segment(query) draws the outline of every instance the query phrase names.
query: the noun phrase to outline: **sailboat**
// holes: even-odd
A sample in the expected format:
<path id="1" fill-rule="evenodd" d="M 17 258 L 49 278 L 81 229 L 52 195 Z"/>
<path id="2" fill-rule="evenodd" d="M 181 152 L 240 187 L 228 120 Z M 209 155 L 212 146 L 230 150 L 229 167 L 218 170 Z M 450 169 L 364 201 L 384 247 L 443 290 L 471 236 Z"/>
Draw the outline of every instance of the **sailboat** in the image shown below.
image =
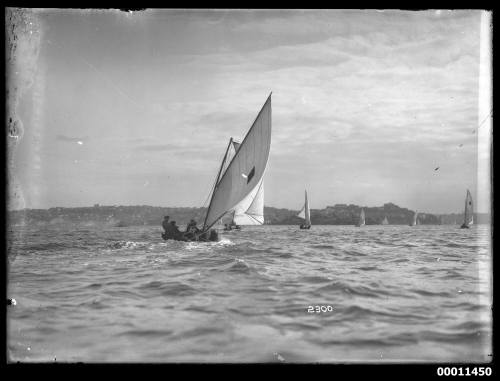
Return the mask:
<path id="1" fill-rule="evenodd" d="M 385 217 L 381 224 L 384 225 L 388 225 L 389 223 L 386 215 Z"/>
<path id="2" fill-rule="evenodd" d="M 418 216 L 418 212 L 416 211 L 415 211 L 412 222 L 408 225 L 411 226 L 416 226 L 418 223 L 418 219 L 417 221 Z"/>
<path id="3" fill-rule="evenodd" d="M 272 122 L 271 93 L 262 107 L 242 142 L 237 144 L 231 137 L 227 147 L 212 190 L 209 205 L 204 220 L 202 229 L 188 238 L 184 237 L 177 240 L 204 241 L 219 241 L 218 230 L 211 228 L 226 215 L 234 212 L 235 218 L 242 209 L 246 215 L 255 217 L 254 212 L 259 209 L 258 202 L 253 203 L 264 181 L 262 181 L 266 168 L 270 151 Z M 256 215 L 256 219 L 260 220 L 260 215 Z M 230 149 L 234 151 L 231 155 Z"/>
<path id="4" fill-rule="evenodd" d="M 462 223 L 461 228 L 469 228 L 473 223 L 473 204 L 472 197 L 469 190 L 467 189 L 466 197 L 465 201 L 464 220 L 463 225 Z"/>
<path id="5" fill-rule="evenodd" d="M 307 195 L 307 191 L 305 191 L 305 202 L 303 207 L 300 211 L 297 216 L 304 219 L 304 223 L 300 225 L 300 229 L 310 229 L 311 225 L 310 216 L 310 210 Z"/>
<path id="6" fill-rule="evenodd" d="M 355 226 L 360 227 L 365 225 L 365 214 L 364 209 L 361 209 L 359 220 L 357 225 Z"/>

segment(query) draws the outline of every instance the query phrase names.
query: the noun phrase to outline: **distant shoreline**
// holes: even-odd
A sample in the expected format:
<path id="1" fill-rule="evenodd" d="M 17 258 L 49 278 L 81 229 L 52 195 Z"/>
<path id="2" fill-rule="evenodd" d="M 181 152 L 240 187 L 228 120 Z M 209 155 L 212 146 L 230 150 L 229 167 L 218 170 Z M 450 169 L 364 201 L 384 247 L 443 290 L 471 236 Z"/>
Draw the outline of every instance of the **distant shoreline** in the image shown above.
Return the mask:
<path id="1" fill-rule="evenodd" d="M 103 206 L 96 204 L 91 207 L 75 207 L 71 208 L 57 207 L 46 209 L 25 209 L 8 211 L 7 226 L 32 224 L 30 225 L 41 225 L 73 224 L 93 226 L 98 225 L 119 227 L 132 226 L 160 226 L 163 216 L 168 215 L 179 225 L 183 225 L 193 218 L 202 225 L 207 208 L 185 207 L 157 207 L 144 205 L 128 206 Z M 368 207 L 351 204 L 338 204 L 321 209 L 311 209 L 311 219 L 314 225 L 354 225 L 357 221 L 362 207 L 365 211 L 366 217 L 366 225 L 380 225 L 383 219 L 387 218 L 390 225 L 405 225 L 410 223 L 415 212 L 388 202 L 382 206 L 376 207 Z M 297 216 L 298 210 L 270 207 L 266 206 L 264 212 L 266 225 L 298 225 L 303 221 Z M 419 212 L 419 223 L 423 225 L 460 225 L 463 218 L 463 213 L 438 214 Z M 486 213 L 474 213 L 475 224 L 490 224 L 491 216 Z M 229 216 L 223 219 L 223 223 L 231 222 Z"/>

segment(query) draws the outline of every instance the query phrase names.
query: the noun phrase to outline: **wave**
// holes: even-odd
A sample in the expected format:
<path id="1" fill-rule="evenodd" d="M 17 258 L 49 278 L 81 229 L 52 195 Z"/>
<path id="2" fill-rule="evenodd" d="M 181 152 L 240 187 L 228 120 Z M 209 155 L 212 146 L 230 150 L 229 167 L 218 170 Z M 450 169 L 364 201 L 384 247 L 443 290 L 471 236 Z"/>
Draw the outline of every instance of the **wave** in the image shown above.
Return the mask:
<path id="1" fill-rule="evenodd" d="M 77 246 L 72 242 L 70 243 L 58 242 L 49 242 L 47 243 L 42 243 L 31 245 L 25 246 L 24 249 L 26 251 L 57 251 L 74 248 Z"/>
<path id="2" fill-rule="evenodd" d="M 379 339 L 373 338 L 375 339 L 354 339 L 344 340 L 332 339 L 320 340 L 321 344 L 329 346 L 334 345 L 352 346 L 359 347 L 373 347 L 378 348 L 388 346 L 400 346 L 402 343 L 398 340 L 392 340 L 389 338 Z M 417 340 L 414 340 L 413 343 L 417 342 Z"/>
<path id="3" fill-rule="evenodd" d="M 152 242 L 147 242 L 127 241 L 117 241 L 119 242 L 114 242 L 107 245 L 106 247 L 112 249 L 131 249 L 146 248 L 150 246 Z"/>
<path id="4" fill-rule="evenodd" d="M 163 330 L 155 329 L 133 329 L 117 333 L 115 336 L 121 337 L 126 336 L 133 336 L 143 338 L 154 338 L 167 336 L 171 336 L 173 332 L 172 330 L 168 330 L 164 329 Z"/>
<path id="5" fill-rule="evenodd" d="M 190 250 L 191 249 L 205 249 L 208 247 L 212 248 L 216 247 L 232 246 L 236 244 L 228 238 L 221 238 L 219 241 L 215 242 L 198 242 L 192 241 L 184 243 L 186 248 L 186 249 Z"/>
<path id="6" fill-rule="evenodd" d="M 236 258 L 234 263 L 232 263 L 228 268 L 227 266 L 224 270 L 228 272 L 235 273 L 248 274 L 251 272 L 251 268 L 244 260 Z"/>
<path id="7" fill-rule="evenodd" d="M 366 271 L 371 271 L 375 270 L 379 271 L 383 271 L 384 270 L 380 269 L 376 266 L 364 266 L 356 268 L 359 270 Z"/>
<path id="8" fill-rule="evenodd" d="M 198 292 L 196 289 L 184 283 L 178 282 L 174 282 L 150 281 L 138 287 L 138 288 L 145 293 L 144 297 L 147 297 L 147 293 L 157 293 L 163 296 L 188 296 L 197 294 Z"/>
<path id="9" fill-rule="evenodd" d="M 331 282 L 331 279 L 326 277 L 318 276 L 306 276 L 298 279 L 298 282 L 317 284 L 320 283 L 324 283 Z"/>
<path id="10" fill-rule="evenodd" d="M 335 249 L 335 246 L 331 245 L 324 245 L 318 244 L 320 245 L 313 245 L 309 246 L 312 248 L 321 249 Z"/>
<path id="11" fill-rule="evenodd" d="M 441 279 L 457 279 L 461 280 L 468 279 L 474 279 L 473 277 L 469 276 L 454 270 L 447 270 L 445 275 L 441 276 Z"/>
<path id="12" fill-rule="evenodd" d="M 424 331 L 419 334 L 419 339 L 428 341 L 448 343 L 452 344 L 461 343 L 471 345 L 475 342 L 484 342 L 489 336 L 491 339 L 491 335 L 490 331 L 484 330 L 472 330 L 474 331 L 462 332 L 452 332 L 430 331 Z"/>
<path id="13" fill-rule="evenodd" d="M 346 256 L 363 257 L 364 257 L 368 255 L 368 254 L 360 252 L 361 251 L 353 250 L 344 250 L 342 251 Z"/>
<path id="14" fill-rule="evenodd" d="M 204 326 L 206 327 L 199 327 L 174 334 L 171 338 L 172 340 L 177 339 L 184 339 L 203 336 L 208 335 L 214 335 L 219 334 L 224 331 L 220 328 L 208 326 Z"/>
<path id="15" fill-rule="evenodd" d="M 333 282 L 328 285 L 321 287 L 316 290 L 317 293 L 331 292 L 333 291 L 340 292 L 344 294 L 354 295 L 358 296 L 371 297 L 377 298 L 381 297 L 381 293 L 371 289 L 371 288 L 363 286 L 351 286 L 342 282 Z"/>
<path id="16" fill-rule="evenodd" d="M 449 296 L 453 295 L 448 292 L 435 292 L 426 290 L 418 289 L 411 289 L 410 292 L 417 294 L 421 296 L 432 297 L 451 297 Z"/>

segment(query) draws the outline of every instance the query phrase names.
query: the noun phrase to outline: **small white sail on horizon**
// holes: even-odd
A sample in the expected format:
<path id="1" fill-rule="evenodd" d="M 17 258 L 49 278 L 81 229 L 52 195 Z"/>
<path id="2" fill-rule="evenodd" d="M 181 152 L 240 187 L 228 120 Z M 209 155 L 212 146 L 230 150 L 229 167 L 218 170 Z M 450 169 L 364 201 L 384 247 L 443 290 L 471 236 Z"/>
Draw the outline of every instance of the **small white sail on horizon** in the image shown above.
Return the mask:
<path id="1" fill-rule="evenodd" d="M 261 203 L 263 211 L 263 191 L 262 181 L 268 160 L 270 150 L 272 121 L 271 94 L 270 94 L 245 137 L 241 143 L 236 142 L 231 139 L 217 176 L 212 194 L 205 218 L 202 231 L 206 231 L 225 215 L 232 212 L 237 216 L 242 210 L 246 215 L 250 215 L 263 223 L 263 212 L 261 213 Z M 234 155 L 230 153 L 231 146 L 234 150 Z M 260 188 L 262 190 L 259 196 Z"/>
<path id="2" fill-rule="evenodd" d="M 365 226 L 365 213 L 363 208 L 362 207 L 360 214 L 358 224 L 356 226 L 358 227 Z"/>
<path id="3" fill-rule="evenodd" d="M 307 191 L 305 191 L 305 200 L 304 205 L 300 211 L 296 216 L 305 220 L 304 225 L 306 227 L 310 227 L 311 225 L 310 215 L 310 211 L 307 194 Z"/>
<path id="4" fill-rule="evenodd" d="M 467 189 L 464 212 L 464 221 L 461 227 L 464 228 L 469 228 L 469 226 L 473 224 L 473 204 L 472 197 L 469 190 Z"/>
<path id="5" fill-rule="evenodd" d="M 388 225 L 389 223 L 386 215 L 383 221 L 382 220 L 382 225 Z"/>
<path id="6" fill-rule="evenodd" d="M 416 211 L 415 211 L 412 222 L 411 222 L 410 226 L 414 226 L 418 225 L 418 219 L 417 221 L 418 216 L 418 212 Z"/>

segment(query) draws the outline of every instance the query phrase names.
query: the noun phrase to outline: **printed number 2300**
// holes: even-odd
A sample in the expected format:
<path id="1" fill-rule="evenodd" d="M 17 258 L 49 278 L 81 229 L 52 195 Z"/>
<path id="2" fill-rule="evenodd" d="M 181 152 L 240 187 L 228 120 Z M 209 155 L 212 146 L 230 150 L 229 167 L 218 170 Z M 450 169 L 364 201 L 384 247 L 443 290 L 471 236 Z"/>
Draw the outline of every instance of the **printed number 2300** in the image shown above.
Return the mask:
<path id="1" fill-rule="evenodd" d="M 333 311 L 333 307 L 329 305 L 324 305 L 318 306 L 309 306 L 308 309 L 308 313 L 316 313 L 327 312 L 331 312 Z"/>

